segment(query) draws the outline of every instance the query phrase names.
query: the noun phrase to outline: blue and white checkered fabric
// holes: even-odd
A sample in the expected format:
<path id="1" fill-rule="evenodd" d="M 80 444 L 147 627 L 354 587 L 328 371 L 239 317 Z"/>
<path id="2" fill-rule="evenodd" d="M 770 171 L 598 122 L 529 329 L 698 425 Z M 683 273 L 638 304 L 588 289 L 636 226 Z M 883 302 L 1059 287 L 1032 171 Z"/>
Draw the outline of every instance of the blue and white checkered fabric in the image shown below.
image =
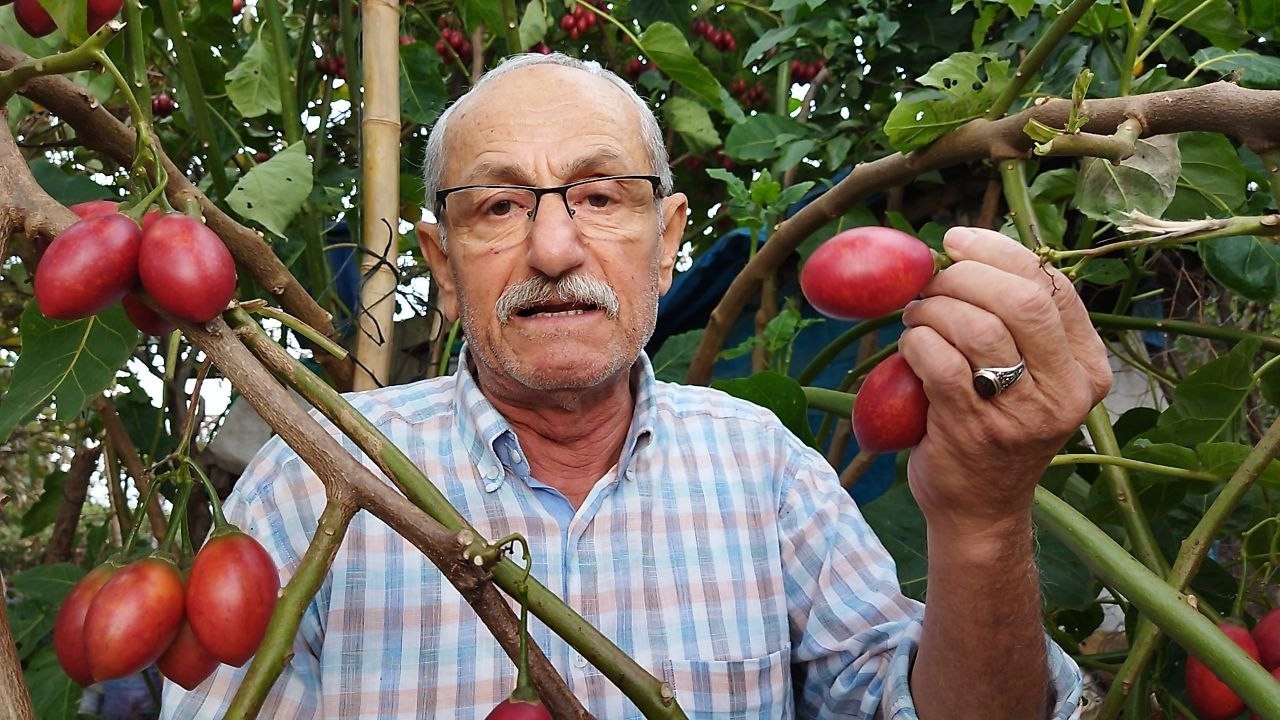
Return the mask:
<path id="1" fill-rule="evenodd" d="M 710 389 L 657 382 L 646 357 L 635 366 L 636 411 L 618 463 L 575 512 L 561 495 L 532 479 L 513 433 L 467 373 L 349 396 L 353 403 L 412 458 L 487 538 L 523 533 L 535 551 L 533 574 L 655 675 L 671 684 L 689 718 L 915 718 L 907 679 L 921 629 L 923 606 L 901 595 L 892 561 L 822 457 L 799 441 L 767 410 Z M 457 592 L 421 554 L 368 512 L 357 514 L 325 583 L 302 620 L 292 659 L 260 713 L 263 718 L 482 718 L 515 687 L 514 666 Z M 290 580 L 325 504 L 322 485 L 290 449 L 276 438 L 258 454 L 226 505 L 227 517 L 261 540 Z M 531 633 L 589 711 L 602 720 L 641 717 L 638 711 L 605 677 L 531 616 Z M 221 718 L 249 664 L 238 670 L 224 666 L 193 693 L 166 682 L 163 718 Z M 1050 642 L 1050 666 L 1057 699 L 1054 719 L 1077 717 L 1082 682 L 1074 662 Z"/>

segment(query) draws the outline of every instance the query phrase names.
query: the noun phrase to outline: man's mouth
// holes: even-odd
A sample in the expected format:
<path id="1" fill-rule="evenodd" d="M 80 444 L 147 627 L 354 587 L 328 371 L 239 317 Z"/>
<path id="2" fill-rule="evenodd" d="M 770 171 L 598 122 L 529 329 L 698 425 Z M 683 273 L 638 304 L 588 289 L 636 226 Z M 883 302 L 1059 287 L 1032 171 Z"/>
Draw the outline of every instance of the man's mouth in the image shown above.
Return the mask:
<path id="1" fill-rule="evenodd" d="M 591 303 L 565 302 L 549 302 L 537 304 L 517 310 L 516 316 L 527 318 L 569 317 L 601 309 L 598 305 Z"/>

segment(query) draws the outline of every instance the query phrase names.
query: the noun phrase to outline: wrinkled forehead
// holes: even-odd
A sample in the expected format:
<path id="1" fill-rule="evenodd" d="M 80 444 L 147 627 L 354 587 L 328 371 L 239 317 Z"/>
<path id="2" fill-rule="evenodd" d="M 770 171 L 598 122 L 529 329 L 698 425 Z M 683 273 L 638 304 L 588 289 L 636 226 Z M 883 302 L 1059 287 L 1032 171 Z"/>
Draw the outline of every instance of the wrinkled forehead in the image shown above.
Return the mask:
<path id="1" fill-rule="evenodd" d="M 565 182 L 576 178 L 564 176 L 594 172 L 651 173 L 644 142 L 639 107 L 622 89 L 605 79 L 576 68 L 552 65 L 540 65 L 517 69 L 479 87 L 460 101 L 449 122 L 445 144 L 444 186 L 481 182 L 516 182 L 534 184 L 541 171 L 548 169 Z M 500 178 L 495 176 L 496 169 L 504 169 Z"/>

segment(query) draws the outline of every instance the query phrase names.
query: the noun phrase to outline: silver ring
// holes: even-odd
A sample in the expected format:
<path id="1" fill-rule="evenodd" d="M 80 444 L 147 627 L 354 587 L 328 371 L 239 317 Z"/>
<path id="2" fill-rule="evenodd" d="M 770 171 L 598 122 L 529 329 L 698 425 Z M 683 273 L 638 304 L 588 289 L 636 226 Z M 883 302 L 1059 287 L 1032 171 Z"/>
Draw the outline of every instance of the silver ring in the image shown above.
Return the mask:
<path id="1" fill-rule="evenodd" d="M 1003 392 L 1013 385 L 1023 374 L 1025 370 L 1025 362 L 1020 360 L 1018 364 L 1010 367 L 980 368 L 973 372 L 973 386 L 978 395 L 985 399 L 990 399 Z"/>

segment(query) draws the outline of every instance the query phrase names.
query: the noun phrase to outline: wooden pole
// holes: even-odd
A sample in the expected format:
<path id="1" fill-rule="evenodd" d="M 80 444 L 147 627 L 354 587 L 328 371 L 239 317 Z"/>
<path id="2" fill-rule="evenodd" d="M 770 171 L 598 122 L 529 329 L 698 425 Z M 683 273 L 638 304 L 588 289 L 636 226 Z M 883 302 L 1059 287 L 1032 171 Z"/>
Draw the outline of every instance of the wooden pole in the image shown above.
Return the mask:
<path id="1" fill-rule="evenodd" d="M 363 254 L 361 264 L 363 279 L 356 343 L 354 389 L 362 390 L 375 388 L 389 383 L 393 340 L 393 317 L 397 282 L 395 268 L 399 231 L 400 110 L 399 105 L 399 4 L 388 0 L 361 0 L 362 72 L 364 106 L 361 124 L 361 181 Z"/>

